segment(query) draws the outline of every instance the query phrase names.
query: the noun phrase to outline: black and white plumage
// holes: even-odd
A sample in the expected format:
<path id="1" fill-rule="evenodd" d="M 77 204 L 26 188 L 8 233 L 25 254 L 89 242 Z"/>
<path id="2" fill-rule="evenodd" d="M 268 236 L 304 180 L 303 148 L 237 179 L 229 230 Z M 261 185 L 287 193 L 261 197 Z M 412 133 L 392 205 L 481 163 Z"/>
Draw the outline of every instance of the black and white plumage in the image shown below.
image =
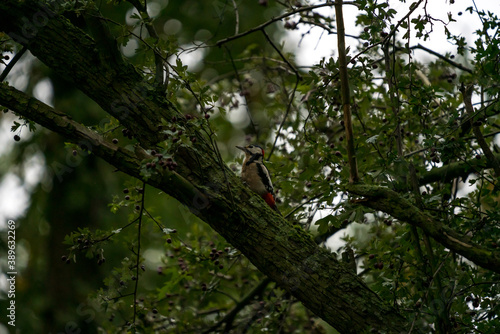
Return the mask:
<path id="1" fill-rule="evenodd" d="M 271 208 L 276 211 L 279 212 L 275 202 L 274 190 L 268 169 L 263 163 L 264 151 L 260 146 L 254 145 L 249 145 L 244 147 L 240 146 L 235 146 L 245 153 L 245 159 L 242 166 L 241 179 L 247 184 L 250 189 L 262 197 Z"/>

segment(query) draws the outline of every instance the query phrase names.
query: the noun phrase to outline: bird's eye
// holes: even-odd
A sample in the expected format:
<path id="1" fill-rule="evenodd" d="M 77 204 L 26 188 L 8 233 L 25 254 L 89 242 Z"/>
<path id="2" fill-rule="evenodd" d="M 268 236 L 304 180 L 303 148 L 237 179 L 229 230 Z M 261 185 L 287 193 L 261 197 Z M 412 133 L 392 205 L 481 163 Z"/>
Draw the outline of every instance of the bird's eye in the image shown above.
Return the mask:
<path id="1" fill-rule="evenodd" d="M 253 145 L 249 145 L 248 148 L 253 148 Z"/>

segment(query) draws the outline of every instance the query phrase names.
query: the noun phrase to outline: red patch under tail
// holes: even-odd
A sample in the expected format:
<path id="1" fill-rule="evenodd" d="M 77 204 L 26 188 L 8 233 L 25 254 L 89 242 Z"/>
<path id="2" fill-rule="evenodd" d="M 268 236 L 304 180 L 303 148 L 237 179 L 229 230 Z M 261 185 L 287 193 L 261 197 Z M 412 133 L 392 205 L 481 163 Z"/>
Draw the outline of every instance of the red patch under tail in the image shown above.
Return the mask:
<path id="1" fill-rule="evenodd" d="M 263 198 L 266 202 L 271 208 L 279 213 L 280 213 L 276 205 L 275 200 L 272 194 L 270 193 L 268 193 L 262 196 Z"/>

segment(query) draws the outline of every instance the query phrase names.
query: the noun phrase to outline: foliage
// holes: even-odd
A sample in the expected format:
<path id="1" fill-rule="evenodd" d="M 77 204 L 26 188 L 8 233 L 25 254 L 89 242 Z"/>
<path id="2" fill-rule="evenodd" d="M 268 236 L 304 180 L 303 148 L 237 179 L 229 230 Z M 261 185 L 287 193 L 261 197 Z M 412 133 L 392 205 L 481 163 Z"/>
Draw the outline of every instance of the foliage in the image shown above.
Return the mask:
<path id="1" fill-rule="evenodd" d="M 49 208 L 45 219 L 56 230 L 57 215 L 73 217 L 92 210 L 91 221 L 79 220 L 66 234 L 46 232 L 44 240 L 66 246 L 43 254 L 27 250 L 31 268 L 42 268 L 46 261 L 54 271 L 80 266 L 80 274 L 66 273 L 84 286 L 65 310 L 51 311 L 53 295 L 43 295 L 35 289 L 36 282 L 26 282 L 25 295 L 34 295 L 37 300 L 26 313 L 51 313 L 56 319 L 38 331 L 57 331 L 78 315 L 77 327 L 88 332 L 225 332 L 319 333 L 336 331 L 303 306 L 292 293 L 269 281 L 243 254 L 175 200 L 144 183 L 164 170 L 177 170 L 176 152 L 179 147 L 193 147 L 196 142 L 207 138 L 219 158 L 236 171 L 240 161 L 233 146 L 244 141 L 263 144 L 281 209 L 292 223 L 312 234 L 320 244 L 339 254 L 353 249 L 359 274 L 369 287 L 408 321 L 407 332 L 468 333 L 494 333 L 499 327 L 499 273 L 480 267 L 455 250 L 447 248 L 410 221 L 401 221 L 384 212 L 370 209 L 363 199 L 345 190 L 350 175 L 337 56 L 306 67 L 297 66 L 294 52 L 286 53 L 277 38 L 287 38 L 286 30 L 312 31 L 336 32 L 336 21 L 319 7 L 333 8 L 333 3 L 308 1 L 147 1 L 132 0 L 102 3 L 63 1 L 58 9 L 71 23 L 97 39 L 87 20 L 91 16 L 105 22 L 125 57 L 141 74 L 153 94 L 183 113 L 186 122 L 161 117 L 157 130 L 163 141 L 142 160 L 141 180 L 114 174 L 112 169 L 98 164 L 86 147 L 69 144 L 63 153 L 52 154 L 44 150 L 42 142 L 51 136 L 41 132 L 28 117 L 10 121 L 17 140 L 23 139 L 12 153 L 11 171 L 23 161 L 22 153 L 28 140 L 45 158 L 46 179 L 62 192 L 56 197 L 41 184 L 32 191 L 32 205 L 22 223 L 28 226 L 38 213 L 36 205 Z M 362 0 L 347 4 L 357 8 L 355 25 L 359 31 L 347 53 L 353 129 L 358 169 L 362 183 L 390 188 L 424 212 L 475 245 L 481 245 L 495 258 L 500 241 L 498 153 L 500 22 L 497 14 L 474 7 L 462 8 L 458 16 L 450 13 L 445 21 L 433 17 L 423 0 L 408 6 L 406 16 L 399 16 L 392 3 Z M 46 77 L 53 83 L 55 108 L 69 114 L 114 144 L 133 150 L 139 142 L 116 118 L 110 116 L 36 60 L 30 67 L 28 93 Z M 466 19 L 466 15 L 480 17 L 482 25 L 472 43 L 448 29 L 449 23 Z M 420 45 L 444 29 L 447 40 L 456 46 L 456 54 L 441 54 Z M 443 172 L 437 181 L 421 182 L 428 173 L 459 163 L 466 171 L 452 177 Z M 0 46 L 6 56 L 22 49 L 8 35 L 0 35 Z M 54 198 L 75 198 L 74 203 L 54 212 Z M 474 110 L 467 110 L 465 87 L 473 87 Z M 437 57 L 425 64 L 413 54 L 418 49 Z M 44 249 L 28 231 L 21 236 L 36 249 Z M 86 271 L 96 271 L 96 282 L 84 285 Z M 35 132 L 31 139 L 24 138 L 23 127 Z M 21 329 L 36 333 L 35 326 L 18 324 Z M 63 144 L 55 139 L 50 147 L 62 151 Z M 456 11 L 457 4 L 449 0 L 449 11 Z M 192 129 L 200 130 L 205 137 L 194 136 Z M 63 261 L 54 265 L 55 252 Z M 72 107 L 81 101 L 81 111 Z M 496 160 L 486 154 L 491 150 Z"/>

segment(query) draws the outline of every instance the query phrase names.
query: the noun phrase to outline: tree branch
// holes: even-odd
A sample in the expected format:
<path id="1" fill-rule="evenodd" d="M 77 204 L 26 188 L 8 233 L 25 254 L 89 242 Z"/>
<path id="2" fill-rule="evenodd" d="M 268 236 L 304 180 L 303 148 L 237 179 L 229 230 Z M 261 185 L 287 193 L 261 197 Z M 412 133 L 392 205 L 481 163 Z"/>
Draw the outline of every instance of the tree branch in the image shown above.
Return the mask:
<path id="1" fill-rule="evenodd" d="M 472 129 L 477 141 L 488 161 L 491 165 L 497 177 L 500 177 L 500 162 L 496 158 L 486 141 L 478 125 L 472 123 Z M 462 84 L 460 90 L 462 94 L 465 107 L 466 110 L 469 115 L 473 116 L 475 112 L 472 104 L 471 99 L 473 91 L 473 85 L 466 87 Z"/>
<path id="2" fill-rule="evenodd" d="M 363 196 L 363 199 L 356 200 L 357 203 L 386 213 L 402 221 L 423 229 L 422 230 L 444 246 L 472 261 L 482 267 L 500 273 L 500 252 L 493 251 L 471 242 L 443 224 L 438 220 L 424 213 L 407 200 L 397 193 L 384 187 L 365 185 L 355 185 L 349 184 L 345 188 L 352 194 Z"/>
<path id="3" fill-rule="evenodd" d="M 226 323 L 226 328 L 230 329 L 235 318 L 238 313 L 248 305 L 250 304 L 254 297 L 262 293 L 271 281 L 269 278 L 265 278 L 253 289 L 242 299 L 219 321 L 207 330 L 203 332 L 203 334 L 207 333 L 211 333 L 217 329 L 223 324 Z"/>
<path id="4" fill-rule="evenodd" d="M 22 47 L 15 55 L 11 61 L 10 61 L 2 72 L 0 76 L 0 82 L 4 81 L 14 66 L 20 59 L 28 49 L 26 48 L 28 47 Z"/>
<path id="5" fill-rule="evenodd" d="M 337 28 L 337 35 L 339 59 L 339 70 L 341 86 L 341 92 L 344 117 L 344 123 L 346 134 L 346 145 L 348 156 L 348 160 L 350 175 L 349 182 L 354 183 L 359 182 L 359 178 L 355 152 L 352 122 L 350 102 L 350 92 L 347 68 L 346 50 L 345 43 L 345 32 L 342 8 L 343 4 L 343 0 L 337 0 L 335 4 L 335 8 Z"/>
<path id="6" fill-rule="evenodd" d="M 425 51 L 441 59 L 455 67 L 459 69 L 472 74 L 473 72 L 472 70 L 442 55 L 437 52 L 430 49 L 420 44 L 418 44 L 415 46 L 410 47 L 410 49 L 420 49 Z"/>
<path id="7" fill-rule="evenodd" d="M 464 181 L 470 173 L 477 173 L 481 170 L 486 169 L 494 167 L 491 162 L 484 159 L 479 160 L 475 159 L 465 161 L 452 163 L 439 168 L 434 168 L 420 175 L 419 180 L 419 185 L 424 185 L 439 181 L 444 182 L 448 182 L 456 178 L 461 177 Z M 500 154 L 496 154 L 495 157 L 496 159 L 500 159 Z"/>
<path id="8" fill-rule="evenodd" d="M 217 41 L 216 45 L 219 46 L 257 31 L 263 30 L 266 27 L 270 25 L 275 22 L 280 21 L 285 18 L 299 13 L 323 7 L 330 7 L 334 5 L 334 2 L 327 2 L 322 4 L 300 7 L 290 12 L 287 12 L 283 14 L 273 18 L 257 26 L 246 31 L 224 39 Z M 355 1 L 348 1 L 343 4 L 348 4 L 355 5 Z"/>
<path id="9" fill-rule="evenodd" d="M 152 157 L 139 147 L 133 152 L 105 140 L 100 135 L 41 102 L 5 84 L 0 84 L 0 104 L 64 136 L 71 142 L 84 145 L 94 154 L 102 158 L 120 170 L 153 186 L 176 198 L 244 254 L 263 273 L 293 295 L 312 311 L 343 333 L 361 333 L 372 327 L 385 330 L 389 333 L 397 333 L 408 324 L 394 309 L 386 304 L 343 264 L 325 249 L 318 247 L 306 231 L 292 226 L 281 217 L 273 212 L 261 198 L 251 191 L 226 167 L 226 173 L 231 189 L 231 195 L 224 184 L 224 176 L 216 159 L 209 150 L 202 151 L 207 155 L 199 155 L 189 147 L 179 146 L 175 158 L 179 163 L 178 172 L 166 171 L 154 173 L 145 181 L 141 173 L 142 161 Z M 202 170 L 203 177 L 198 175 L 197 164 Z"/>

